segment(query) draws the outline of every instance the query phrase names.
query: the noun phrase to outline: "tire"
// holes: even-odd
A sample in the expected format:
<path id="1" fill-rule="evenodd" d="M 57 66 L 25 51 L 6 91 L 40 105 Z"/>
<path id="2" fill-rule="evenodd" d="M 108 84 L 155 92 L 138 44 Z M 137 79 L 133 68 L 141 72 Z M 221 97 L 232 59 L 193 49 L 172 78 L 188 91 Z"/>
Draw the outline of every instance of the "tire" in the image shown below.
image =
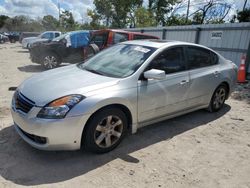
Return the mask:
<path id="1" fill-rule="evenodd" d="M 208 110 L 211 112 L 216 112 L 220 110 L 224 105 L 228 92 L 228 91 L 227 87 L 223 84 L 221 84 L 221 85 L 217 87 L 211 99 L 210 104 Z"/>
<path id="2" fill-rule="evenodd" d="M 90 58 L 100 51 L 98 46 L 95 44 L 91 44 L 85 48 L 87 49 L 85 50 L 86 54 L 84 54 L 84 59 L 89 59 Z"/>
<path id="3" fill-rule="evenodd" d="M 128 125 L 128 122 L 126 116 L 123 111 L 118 108 L 106 108 L 98 112 L 91 118 L 87 124 L 84 132 L 83 133 L 82 140 L 82 144 L 87 151 L 90 151 L 96 153 L 105 153 L 110 151 L 117 147 L 119 145 L 126 133 Z"/>
<path id="4" fill-rule="evenodd" d="M 61 63 L 61 59 L 54 53 L 49 53 L 45 54 L 42 58 L 42 63 L 41 61 L 42 66 L 46 69 L 52 69 L 58 67 Z"/>

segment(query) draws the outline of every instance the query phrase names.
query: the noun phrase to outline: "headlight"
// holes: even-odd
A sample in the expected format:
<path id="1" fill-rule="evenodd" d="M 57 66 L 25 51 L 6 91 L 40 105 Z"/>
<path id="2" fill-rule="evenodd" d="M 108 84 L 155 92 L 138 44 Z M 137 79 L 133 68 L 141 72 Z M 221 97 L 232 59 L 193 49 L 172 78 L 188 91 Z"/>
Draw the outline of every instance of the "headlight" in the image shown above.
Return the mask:
<path id="1" fill-rule="evenodd" d="M 61 98 L 55 100 L 51 102 L 42 108 L 38 114 L 37 117 L 41 118 L 52 119 L 60 119 L 64 118 L 69 111 L 77 104 L 86 97 L 82 96 L 83 95 L 68 95 L 70 96 L 65 96 Z"/>

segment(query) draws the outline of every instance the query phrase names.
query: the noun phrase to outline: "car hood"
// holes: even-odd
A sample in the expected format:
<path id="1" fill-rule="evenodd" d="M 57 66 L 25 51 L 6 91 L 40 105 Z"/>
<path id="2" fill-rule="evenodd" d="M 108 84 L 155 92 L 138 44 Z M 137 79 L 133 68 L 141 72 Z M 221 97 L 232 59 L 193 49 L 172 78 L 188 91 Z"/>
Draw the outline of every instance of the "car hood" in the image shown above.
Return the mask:
<path id="1" fill-rule="evenodd" d="M 92 73 L 81 69 L 74 65 L 64 67 L 39 73 L 29 78 L 22 83 L 17 89 L 26 97 L 35 102 L 37 106 L 43 106 L 51 101 L 66 95 L 75 94 L 80 94 L 84 95 L 92 91 L 112 86 L 118 83 L 120 79 L 108 77 Z"/>

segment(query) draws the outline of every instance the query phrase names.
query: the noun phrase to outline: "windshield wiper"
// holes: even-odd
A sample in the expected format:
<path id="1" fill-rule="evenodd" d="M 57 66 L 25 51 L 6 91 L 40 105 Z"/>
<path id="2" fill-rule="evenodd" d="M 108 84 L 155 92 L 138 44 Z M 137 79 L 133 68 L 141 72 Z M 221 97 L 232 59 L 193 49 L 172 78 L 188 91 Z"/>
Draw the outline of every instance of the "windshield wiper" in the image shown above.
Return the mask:
<path id="1" fill-rule="evenodd" d="M 105 75 L 104 74 L 93 69 L 89 69 L 85 67 L 84 69 L 90 72 L 101 75 Z"/>

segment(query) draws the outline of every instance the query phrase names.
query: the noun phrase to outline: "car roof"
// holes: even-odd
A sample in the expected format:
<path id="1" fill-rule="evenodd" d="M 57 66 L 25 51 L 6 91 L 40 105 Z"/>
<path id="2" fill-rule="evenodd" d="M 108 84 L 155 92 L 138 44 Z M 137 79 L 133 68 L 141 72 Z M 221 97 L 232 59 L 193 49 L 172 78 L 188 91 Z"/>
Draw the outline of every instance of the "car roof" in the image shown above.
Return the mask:
<path id="1" fill-rule="evenodd" d="M 93 34 L 97 34 L 105 32 L 111 32 L 109 31 L 113 32 L 122 33 L 133 34 L 145 36 L 149 36 L 159 38 L 156 36 L 147 34 L 138 32 L 133 32 L 124 30 L 116 29 L 101 29 L 103 30 L 98 30 L 93 32 Z"/>
<path id="2" fill-rule="evenodd" d="M 124 44 L 130 44 L 146 46 L 156 48 L 158 49 L 172 46 L 179 45 L 187 45 L 200 47 L 208 49 L 212 51 L 214 51 L 213 50 L 205 46 L 204 46 L 197 44 L 186 42 L 181 41 L 167 40 L 150 39 L 144 39 L 142 40 L 136 40 L 121 42 Z"/>

